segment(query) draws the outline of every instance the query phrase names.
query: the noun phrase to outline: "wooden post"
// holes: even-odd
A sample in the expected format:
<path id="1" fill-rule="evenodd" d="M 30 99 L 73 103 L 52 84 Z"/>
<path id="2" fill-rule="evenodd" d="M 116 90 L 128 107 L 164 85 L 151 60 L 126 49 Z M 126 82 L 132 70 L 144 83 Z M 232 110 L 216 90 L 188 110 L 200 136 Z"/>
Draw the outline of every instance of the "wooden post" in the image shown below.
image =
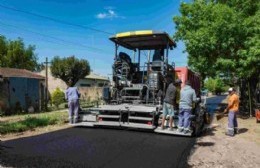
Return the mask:
<path id="1" fill-rule="evenodd" d="M 252 117 L 252 108 L 251 95 L 250 85 L 250 81 L 248 81 L 248 88 L 249 102 L 249 107 L 250 113 L 250 117 Z"/>
<path id="2" fill-rule="evenodd" d="M 45 76 L 46 74 L 45 83 L 45 109 L 47 112 L 48 104 L 48 57 L 46 57 L 45 68 L 46 73 Z"/>

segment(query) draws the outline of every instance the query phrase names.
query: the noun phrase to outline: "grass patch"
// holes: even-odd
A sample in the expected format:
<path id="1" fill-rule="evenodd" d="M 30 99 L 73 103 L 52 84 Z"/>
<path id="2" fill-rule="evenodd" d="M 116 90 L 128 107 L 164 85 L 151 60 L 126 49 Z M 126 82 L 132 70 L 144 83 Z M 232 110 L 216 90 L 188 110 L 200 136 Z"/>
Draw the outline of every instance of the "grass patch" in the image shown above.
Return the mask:
<path id="1" fill-rule="evenodd" d="M 38 114 L 30 116 L 28 115 L 24 116 L 20 116 L 19 119 L 14 120 L 11 118 L 3 122 L 0 122 L 0 134 L 4 134 L 21 132 L 29 130 L 33 130 L 34 128 L 47 126 L 50 125 L 58 125 L 66 123 L 67 119 L 67 113 L 63 112 L 51 112 L 53 113 L 48 113 Z"/>

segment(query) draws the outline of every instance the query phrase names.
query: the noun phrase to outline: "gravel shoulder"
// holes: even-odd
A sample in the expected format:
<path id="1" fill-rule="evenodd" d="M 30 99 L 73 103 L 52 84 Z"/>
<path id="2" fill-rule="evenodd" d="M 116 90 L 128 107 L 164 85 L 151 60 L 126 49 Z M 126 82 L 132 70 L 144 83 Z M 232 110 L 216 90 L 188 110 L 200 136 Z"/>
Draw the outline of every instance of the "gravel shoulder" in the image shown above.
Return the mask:
<path id="1" fill-rule="evenodd" d="M 4 135 L 0 135 L 0 141 L 5 141 L 17 139 L 21 138 L 26 137 L 34 136 L 47 133 L 59 130 L 66 129 L 71 127 L 73 127 L 68 124 L 64 124 L 60 125 L 51 125 L 44 127 L 35 128 L 35 129 L 23 132 L 17 133 L 12 133 Z"/>
<path id="2" fill-rule="evenodd" d="M 245 119 L 238 118 L 239 132 L 236 136 L 232 137 L 226 136 L 225 133 L 227 126 L 227 116 L 218 121 L 213 121 L 212 127 L 201 137 L 197 139 L 197 142 L 191 155 L 188 161 L 189 167 L 198 168 L 206 168 L 210 167 L 225 168 L 233 168 L 237 167 L 244 168 L 253 168 L 260 167 L 260 124 L 256 124 L 255 118 L 251 118 Z"/>

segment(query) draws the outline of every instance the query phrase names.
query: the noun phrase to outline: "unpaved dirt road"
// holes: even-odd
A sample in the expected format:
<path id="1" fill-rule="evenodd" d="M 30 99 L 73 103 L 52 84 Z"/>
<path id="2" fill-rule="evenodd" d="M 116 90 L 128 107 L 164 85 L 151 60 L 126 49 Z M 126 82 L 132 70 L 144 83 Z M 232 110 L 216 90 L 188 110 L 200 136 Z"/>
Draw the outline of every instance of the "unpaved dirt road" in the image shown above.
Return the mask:
<path id="1" fill-rule="evenodd" d="M 260 167 L 260 124 L 256 124 L 255 118 L 244 119 L 238 118 L 239 132 L 236 136 L 232 137 L 226 136 L 225 133 L 227 125 L 227 116 L 219 121 L 215 121 L 211 130 L 207 131 L 202 137 L 198 138 L 190 157 L 188 160 L 189 167 L 198 168 L 256 168 Z"/>
<path id="2" fill-rule="evenodd" d="M 218 168 L 256 168 L 260 167 L 260 124 L 257 124 L 255 118 L 245 118 L 247 119 L 238 118 L 238 124 L 239 132 L 236 136 L 232 137 L 226 136 L 225 134 L 227 127 L 227 122 L 229 118 L 225 117 L 220 120 L 216 120 L 215 116 L 213 115 L 213 120 L 208 131 L 204 135 L 197 139 L 194 147 L 188 160 L 188 166 L 196 168 L 207 168 L 211 167 Z M 215 96 L 208 98 L 208 110 L 211 112 L 222 112 L 223 108 L 227 102 L 226 95 L 222 96 Z"/>

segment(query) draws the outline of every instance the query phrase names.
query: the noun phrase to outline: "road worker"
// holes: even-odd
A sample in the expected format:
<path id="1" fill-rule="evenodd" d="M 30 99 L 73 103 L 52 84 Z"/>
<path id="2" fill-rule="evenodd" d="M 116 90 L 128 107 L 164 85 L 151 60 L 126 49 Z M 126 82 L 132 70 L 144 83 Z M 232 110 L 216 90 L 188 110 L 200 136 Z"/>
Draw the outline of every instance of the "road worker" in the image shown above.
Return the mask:
<path id="1" fill-rule="evenodd" d="M 190 81 L 187 80 L 184 87 L 181 89 L 180 96 L 179 112 L 178 119 L 179 117 L 178 126 L 178 131 L 183 133 L 186 134 L 190 132 L 191 132 L 189 128 L 190 126 L 191 121 L 190 120 L 190 116 L 192 111 L 193 105 L 196 101 L 196 95 L 195 91 L 191 86 L 191 85 Z"/>
<path id="2" fill-rule="evenodd" d="M 234 136 L 235 133 L 237 133 L 237 129 L 238 125 L 237 120 L 237 114 L 239 110 L 239 97 L 236 93 L 236 90 L 233 88 L 229 88 L 228 93 L 229 91 L 228 105 L 226 109 L 225 108 L 224 113 L 228 112 L 228 130 L 226 134 L 226 135 L 230 136 Z"/>
<path id="3" fill-rule="evenodd" d="M 65 96 L 68 102 L 68 106 L 69 110 L 68 109 L 69 118 L 69 122 L 70 124 L 77 123 L 78 119 L 79 107 L 79 102 L 80 94 L 77 88 L 78 87 L 74 87 L 72 86 L 72 82 L 71 80 L 68 82 L 69 86 L 66 91 L 65 94 Z"/>
<path id="4" fill-rule="evenodd" d="M 182 83 L 180 79 L 176 79 L 173 85 L 173 82 L 171 82 L 167 89 L 163 105 L 163 112 L 162 125 L 162 129 L 164 129 L 164 123 L 167 115 L 169 115 L 169 130 L 173 130 L 173 118 L 175 114 L 177 109 L 177 105 L 179 102 L 179 90 L 181 83 Z M 174 127 L 178 125 L 174 123 Z"/>

